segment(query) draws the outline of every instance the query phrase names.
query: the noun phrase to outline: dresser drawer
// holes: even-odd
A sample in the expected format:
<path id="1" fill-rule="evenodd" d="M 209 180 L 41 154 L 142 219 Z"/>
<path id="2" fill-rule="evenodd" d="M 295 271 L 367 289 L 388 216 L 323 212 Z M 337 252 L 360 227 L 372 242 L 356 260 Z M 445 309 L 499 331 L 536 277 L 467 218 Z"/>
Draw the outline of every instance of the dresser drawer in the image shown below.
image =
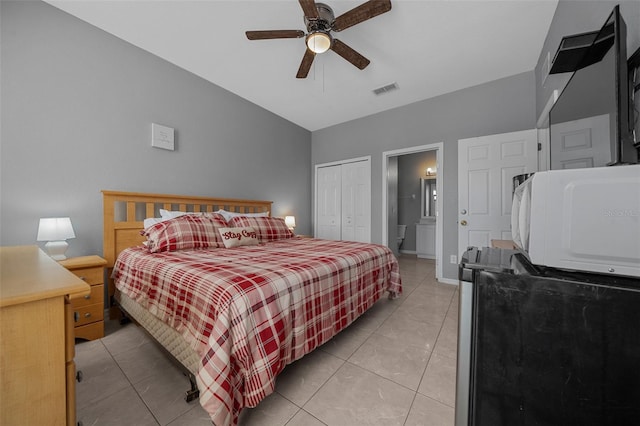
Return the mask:
<path id="1" fill-rule="evenodd" d="M 102 303 L 99 303 L 82 307 L 78 309 L 74 309 L 74 318 L 78 318 L 74 323 L 76 327 L 98 321 L 102 321 L 104 317 L 104 308 Z"/>
<path id="2" fill-rule="evenodd" d="M 105 270 L 101 267 L 93 267 L 89 268 L 74 269 L 70 271 L 81 279 L 91 285 L 100 284 L 104 282 L 103 274 Z"/>
<path id="3" fill-rule="evenodd" d="M 104 285 L 100 284 L 101 285 L 92 285 L 90 294 L 83 296 L 78 296 L 71 298 L 71 304 L 75 311 L 82 307 L 94 304 L 103 304 L 104 292 L 103 294 Z"/>

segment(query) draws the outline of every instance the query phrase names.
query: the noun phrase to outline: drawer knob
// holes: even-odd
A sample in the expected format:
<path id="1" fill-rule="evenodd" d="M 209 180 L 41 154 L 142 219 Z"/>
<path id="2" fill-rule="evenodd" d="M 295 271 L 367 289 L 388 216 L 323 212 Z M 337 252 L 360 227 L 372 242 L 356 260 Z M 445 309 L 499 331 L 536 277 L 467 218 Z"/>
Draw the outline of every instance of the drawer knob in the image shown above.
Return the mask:
<path id="1" fill-rule="evenodd" d="M 89 312 L 88 312 L 84 314 L 84 317 L 87 318 L 91 317 L 91 313 Z"/>
<path id="2" fill-rule="evenodd" d="M 79 276 L 80 279 L 84 281 L 86 281 L 86 277 L 82 276 Z"/>
<path id="3" fill-rule="evenodd" d="M 91 296 L 90 294 L 87 295 L 86 296 L 85 294 L 84 299 L 88 300 L 92 297 Z"/>
<path id="4" fill-rule="evenodd" d="M 76 378 L 75 376 L 77 382 L 82 382 L 83 378 L 83 373 L 80 369 L 76 374 Z"/>
<path id="5" fill-rule="evenodd" d="M 74 322 L 78 322 L 80 318 L 79 312 L 75 311 L 74 312 Z"/>

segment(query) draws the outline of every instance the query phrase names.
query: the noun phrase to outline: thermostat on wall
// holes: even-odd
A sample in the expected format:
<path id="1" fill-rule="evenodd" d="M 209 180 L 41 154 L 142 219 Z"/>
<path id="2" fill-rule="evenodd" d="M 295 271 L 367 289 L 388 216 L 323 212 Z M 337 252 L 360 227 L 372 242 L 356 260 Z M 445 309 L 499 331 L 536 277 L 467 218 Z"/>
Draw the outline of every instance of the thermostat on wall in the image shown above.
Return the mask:
<path id="1" fill-rule="evenodd" d="M 174 150 L 174 129 L 172 128 L 152 123 L 152 147 L 154 147 L 169 150 Z"/>

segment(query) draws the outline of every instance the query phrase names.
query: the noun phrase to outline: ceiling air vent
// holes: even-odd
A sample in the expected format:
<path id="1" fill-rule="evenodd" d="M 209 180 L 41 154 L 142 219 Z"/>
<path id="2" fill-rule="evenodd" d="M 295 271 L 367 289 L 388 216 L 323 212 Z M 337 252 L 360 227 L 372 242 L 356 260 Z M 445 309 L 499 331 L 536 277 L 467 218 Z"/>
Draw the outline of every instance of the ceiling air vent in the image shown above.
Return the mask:
<path id="1" fill-rule="evenodd" d="M 394 90 L 397 90 L 399 88 L 396 82 L 389 84 L 373 90 L 373 93 L 378 96 Z"/>

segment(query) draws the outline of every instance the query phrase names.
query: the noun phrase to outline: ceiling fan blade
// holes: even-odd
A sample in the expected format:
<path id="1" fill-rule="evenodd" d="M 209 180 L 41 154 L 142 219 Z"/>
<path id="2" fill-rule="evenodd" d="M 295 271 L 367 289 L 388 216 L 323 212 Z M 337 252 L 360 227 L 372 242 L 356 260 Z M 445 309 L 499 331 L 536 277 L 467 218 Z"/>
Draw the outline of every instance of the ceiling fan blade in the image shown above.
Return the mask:
<path id="1" fill-rule="evenodd" d="M 306 49 L 305 53 L 296 76 L 296 78 L 306 78 L 308 74 L 316 54 L 312 51 L 310 49 Z"/>
<path id="2" fill-rule="evenodd" d="M 391 10 L 391 0 L 370 0 L 348 11 L 336 18 L 332 26 L 333 30 L 338 32 Z"/>
<path id="3" fill-rule="evenodd" d="M 366 58 L 350 47 L 344 43 L 337 39 L 334 39 L 331 49 L 346 60 L 348 61 L 361 70 L 365 68 L 369 65 L 370 61 Z"/>
<path id="4" fill-rule="evenodd" d="M 249 40 L 279 39 L 284 38 L 300 38 L 305 36 L 304 31 L 298 30 L 267 30 L 263 31 L 246 31 L 245 34 Z"/>
<path id="5" fill-rule="evenodd" d="M 303 10 L 304 14 L 305 17 L 310 18 L 317 18 L 319 17 L 315 2 L 314 0 L 299 0 L 299 2 Z"/>

